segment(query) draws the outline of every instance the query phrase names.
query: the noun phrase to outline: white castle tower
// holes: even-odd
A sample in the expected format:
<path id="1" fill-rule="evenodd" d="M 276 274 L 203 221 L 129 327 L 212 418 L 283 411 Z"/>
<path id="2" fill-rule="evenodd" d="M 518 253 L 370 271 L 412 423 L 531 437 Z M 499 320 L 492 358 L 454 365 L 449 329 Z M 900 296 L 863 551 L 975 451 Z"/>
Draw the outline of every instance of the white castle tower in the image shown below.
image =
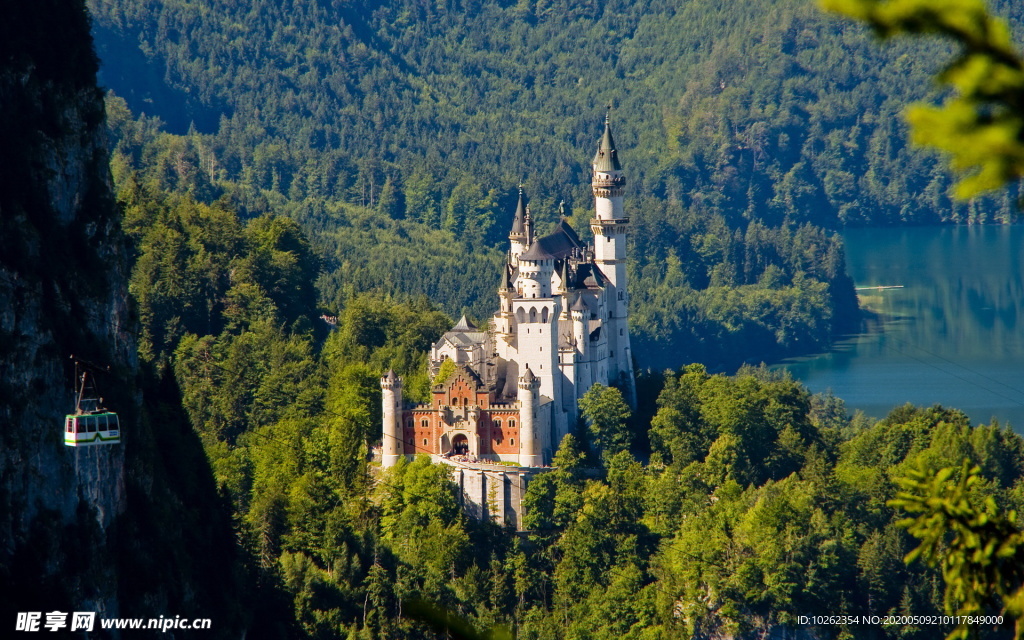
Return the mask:
<path id="1" fill-rule="evenodd" d="M 395 374 L 393 370 L 389 370 L 387 374 L 381 378 L 383 426 L 382 459 L 382 466 L 387 467 L 393 466 L 404 453 L 401 427 L 402 405 L 402 379 Z"/>
<path id="2" fill-rule="evenodd" d="M 521 439 L 519 457 L 519 462 L 522 466 L 531 467 L 540 466 L 543 462 L 543 458 L 537 430 L 537 410 L 538 390 L 541 384 L 527 365 L 524 374 L 518 379 L 518 388 L 520 407 L 520 435 Z"/>
<path id="3" fill-rule="evenodd" d="M 519 258 L 533 242 L 532 218 L 528 208 L 525 203 L 522 187 L 520 185 L 517 207 L 514 217 L 512 228 L 509 235 L 510 244 L 509 257 L 509 263 L 513 266 L 518 265 Z"/>
<path id="4" fill-rule="evenodd" d="M 624 215 L 623 198 L 626 181 L 617 153 L 608 116 L 606 116 L 604 132 L 592 164 L 592 189 L 595 200 L 595 217 L 591 221 L 591 228 L 594 235 L 595 262 L 609 281 L 606 299 L 608 314 L 608 326 L 607 337 L 611 360 L 608 378 L 612 382 L 622 382 L 630 406 L 636 405 L 635 385 L 629 337 L 627 312 L 628 300 L 626 265 L 626 237 L 630 219 Z"/>

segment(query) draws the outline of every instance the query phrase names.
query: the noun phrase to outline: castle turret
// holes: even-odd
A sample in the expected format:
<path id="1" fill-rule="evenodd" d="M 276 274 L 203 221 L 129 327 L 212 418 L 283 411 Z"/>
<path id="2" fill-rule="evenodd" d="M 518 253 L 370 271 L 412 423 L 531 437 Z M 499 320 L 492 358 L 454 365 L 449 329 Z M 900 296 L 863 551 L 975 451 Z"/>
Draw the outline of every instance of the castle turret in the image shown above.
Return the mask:
<path id="1" fill-rule="evenodd" d="M 532 241 L 532 220 L 528 208 L 525 203 L 522 187 L 520 187 L 517 206 L 509 236 L 510 243 L 509 262 L 514 266 L 518 264 L 519 256 L 526 251 Z"/>
<path id="2" fill-rule="evenodd" d="M 523 374 L 518 381 L 518 393 L 520 404 L 520 432 L 519 463 L 523 466 L 532 467 L 542 465 L 541 444 L 538 437 L 538 417 L 537 413 L 539 381 L 527 365 Z"/>
<path id="3" fill-rule="evenodd" d="M 507 341 L 510 340 L 514 330 L 512 320 L 513 316 L 512 301 L 514 293 L 514 287 L 511 276 L 511 265 L 506 265 L 503 270 L 498 289 L 499 297 L 499 309 L 495 316 L 494 326 L 496 334 Z"/>
<path id="4" fill-rule="evenodd" d="M 598 220 L 611 220 L 625 218 L 623 211 L 623 198 L 626 181 L 618 156 L 610 126 L 610 119 L 606 115 L 604 132 L 592 162 L 592 188 L 596 199 L 595 214 Z"/>
<path id="5" fill-rule="evenodd" d="M 393 370 L 389 370 L 387 374 L 381 378 L 383 424 L 382 467 L 393 467 L 403 455 L 404 451 L 401 429 L 402 401 L 402 379 L 395 374 Z"/>
<path id="6" fill-rule="evenodd" d="M 552 279 L 555 258 L 542 247 L 540 243 L 534 243 L 519 259 L 519 282 L 522 293 L 522 298 L 550 298 L 552 294 Z"/>
<path id="7" fill-rule="evenodd" d="M 554 292 L 555 294 L 565 296 L 569 293 L 571 284 L 571 276 L 569 262 L 568 258 L 561 261 L 561 267 L 558 274 L 559 282 Z M 566 308 L 569 305 L 565 305 Z"/>
<path id="8" fill-rule="evenodd" d="M 595 218 L 590 221 L 594 237 L 595 262 L 608 280 L 606 292 L 607 324 L 607 337 L 610 359 L 607 384 L 625 383 L 628 402 L 635 407 L 635 390 L 627 318 L 626 236 L 630 220 L 624 214 L 623 197 L 626 181 L 618 156 L 611 130 L 609 119 L 606 115 L 604 132 L 593 160 L 592 171 L 592 189 L 595 199 Z"/>
<path id="9" fill-rule="evenodd" d="M 581 294 L 573 303 L 570 309 L 570 315 L 572 322 L 573 341 L 576 348 L 575 387 L 583 393 L 593 385 L 593 369 L 588 327 L 590 312 Z"/>

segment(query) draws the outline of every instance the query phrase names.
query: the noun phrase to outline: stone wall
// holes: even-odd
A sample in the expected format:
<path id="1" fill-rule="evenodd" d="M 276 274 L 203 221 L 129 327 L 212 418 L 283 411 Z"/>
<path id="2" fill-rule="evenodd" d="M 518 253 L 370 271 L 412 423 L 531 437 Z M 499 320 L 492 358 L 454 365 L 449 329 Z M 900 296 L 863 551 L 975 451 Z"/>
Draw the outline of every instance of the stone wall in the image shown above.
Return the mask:
<path id="1" fill-rule="evenodd" d="M 499 525 L 507 525 L 518 531 L 523 530 L 523 501 L 529 482 L 533 476 L 546 470 L 545 468 L 512 467 L 504 465 L 478 463 L 470 464 L 453 465 L 453 479 L 460 490 L 463 507 L 470 516 L 479 519 L 489 518 Z M 434 462 L 452 463 L 437 456 Z"/>

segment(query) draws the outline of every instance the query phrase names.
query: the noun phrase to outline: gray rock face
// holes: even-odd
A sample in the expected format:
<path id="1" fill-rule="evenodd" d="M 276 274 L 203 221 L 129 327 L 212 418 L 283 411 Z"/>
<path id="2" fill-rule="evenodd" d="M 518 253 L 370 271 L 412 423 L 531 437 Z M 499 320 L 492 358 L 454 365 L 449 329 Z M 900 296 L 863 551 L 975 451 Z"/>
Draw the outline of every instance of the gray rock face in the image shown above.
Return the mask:
<path id="1" fill-rule="evenodd" d="M 134 339 L 130 331 L 125 246 L 112 193 L 104 138 L 102 97 L 95 85 L 95 60 L 81 54 L 91 47 L 83 6 L 65 2 L 66 16 L 42 3 L 27 3 L 6 17 L 0 56 L 0 290 L 0 558 L 0 580 L 18 586 L 21 605 L 29 607 L 37 596 L 42 611 L 69 607 L 116 616 L 118 609 L 116 563 L 110 561 L 114 552 L 113 523 L 126 510 L 125 449 L 131 445 L 131 421 L 140 411 Z M 74 411 L 72 353 L 112 369 L 99 383 L 109 407 L 121 413 L 125 432 L 123 444 L 72 448 L 63 444 L 63 416 Z M 58 62 L 64 49 L 69 57 L 66 66 Z"/>
<path id="2" fill-rule="evenodd" d="M 99 618 L 175 616 L 212 619 L 211 638 L 242 638 L 251 619 L 249 565 L 233 529 L 230 507 L 218 494 L 207 458 L 181 407 L 180 394 L 172 375 L 139 367 L 132 306 L 128 298 L 129 251 L 112 191 L 105 134 L 103 97 L 96 85 L 97 67 L 84 0 L 35 0 L 8 6 L 0 25 L 0 584 L 8 587 L 0 601 L 0 637 L 9 637 L 17 612 L 96 612 Z M 73 356 L 110 370 L 96 376 L 104 406 L 120 415 L 121 443 L 67 448 L 63 442 L 64 417 L 75 409 Z"/>

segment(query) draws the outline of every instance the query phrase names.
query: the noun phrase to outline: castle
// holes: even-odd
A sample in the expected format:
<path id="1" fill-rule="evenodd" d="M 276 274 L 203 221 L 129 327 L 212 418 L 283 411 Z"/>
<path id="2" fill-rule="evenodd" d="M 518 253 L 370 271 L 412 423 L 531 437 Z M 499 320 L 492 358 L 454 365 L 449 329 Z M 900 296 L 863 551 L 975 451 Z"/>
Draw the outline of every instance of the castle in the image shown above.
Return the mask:
<path id="1" fill-rule="evenodd" d="M 430 403 L 407 408 L 403 403 L 401 379 L 390 370 L 382 379 L 383 437 L 382 466 L 393 466 L 400 457 L 422 453 L 480 461 L 516 462 L 523 467 L 540 467 L 549 462 L 562 439 L 578 419 L 577 401 L 596 383 L 621 387 L 631 405 L 636 403 L 627 315 L 626 235 L 630 220 L 623 213 L 624 178 L 608 118 L 592 164 L 592 189 L 596 205 L 591 224 L 593 244 L 585 244 L 563 218 L 551 234 L 537 238 L 521 188 L 509 240 L 510 246 L 498 289 L 499 308 L 486 328 L 477 328 L 464 317 L 434 344 L 429 358 L 432 377 L 444 370 L 448 375 L 433 387 Z"/>

